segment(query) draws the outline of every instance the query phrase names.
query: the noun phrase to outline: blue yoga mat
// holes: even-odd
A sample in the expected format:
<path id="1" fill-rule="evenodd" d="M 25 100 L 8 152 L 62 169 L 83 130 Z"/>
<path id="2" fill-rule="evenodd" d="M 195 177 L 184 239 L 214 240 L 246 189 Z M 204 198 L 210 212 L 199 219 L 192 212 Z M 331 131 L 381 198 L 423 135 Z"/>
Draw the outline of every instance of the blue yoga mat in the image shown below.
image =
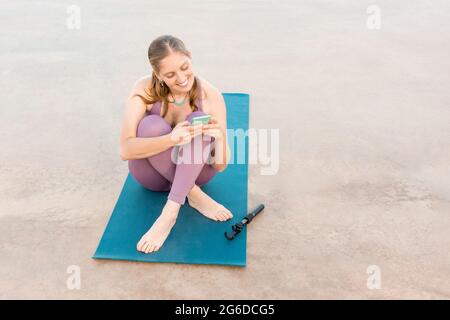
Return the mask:
<path id="1" fill-rule="evenodd" d="M 198 264 L 213 264 L 246 267 L 246 240 L 247 236 L 245 227 L 234 240 L 227 240 L 224 235 L 224 231 L 231 231 L 232 225 L 238 222 L 247 214 L 248 206 L 247 200 L 248 182 L 248 136 L 240 137 L 245 145 L 245 156 L 236 154 L 238 139 L 229 136 L 229 141 L 232 161 L 224 171 L 219 173 L 209 182 L 201 188 L 214 199 L 229 209 L 234 215 L 233 219 L 225 222 L 216 222 L 205 217 L 186 203 L 181 209 L 176 223 L 168 237 L 159 251 L 147 254 L 137 251 L 136 244 L 158 217 L 167 199 L 168 192 L 154 192 L 143 188 L 129 173 L 94 256 L 93 259 L 106 259 L 151 262 L 164 262 Z M 223 93 L 227 109 L 227 129 L 243 129 L 244 133 L 248 130 L 249 108 L 249 95 L 240 93 Z"/>

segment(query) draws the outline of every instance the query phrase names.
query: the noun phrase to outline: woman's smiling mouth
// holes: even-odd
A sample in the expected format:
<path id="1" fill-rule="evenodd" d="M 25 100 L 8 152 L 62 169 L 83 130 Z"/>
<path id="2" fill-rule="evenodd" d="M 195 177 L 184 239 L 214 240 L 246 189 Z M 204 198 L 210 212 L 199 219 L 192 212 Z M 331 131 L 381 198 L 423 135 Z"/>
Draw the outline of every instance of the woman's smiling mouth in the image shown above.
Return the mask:
<path id="1" fill-rule="evenodd" d="M 186 81 L 180 84 L 177 84 L 178 86 L 183 87 L 187 86 L 188 82 L 188 78 L 185 80 Z"/>

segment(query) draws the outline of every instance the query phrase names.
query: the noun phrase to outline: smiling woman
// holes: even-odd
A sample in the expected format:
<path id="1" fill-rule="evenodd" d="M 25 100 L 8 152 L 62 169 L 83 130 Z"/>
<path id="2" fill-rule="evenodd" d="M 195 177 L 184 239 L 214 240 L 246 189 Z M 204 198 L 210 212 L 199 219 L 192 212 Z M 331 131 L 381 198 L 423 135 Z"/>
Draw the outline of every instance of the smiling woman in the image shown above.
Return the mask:
<path id="1" fill-rule="evenodd" d="M 192 64 L 191 55 L 181 40 L 169 35 L 165 35 L 153 40 L 148 49 L 148 58 L 153 70 L 150 79 L 144 78 L 137 81 L 129 97 L 125 111 L 120 142 L 121 156 L 123 160 L 127 160 L 131 175 L 144 187 L 153 191 L 169 191 L 168 199 L 159 217 L 137 245 L 139 251 L 147 253 L 159 250 L 176 221 L 179 210 L 187 197 L 189 205 L 208 218 L 217 221 L 225 221 L 231 219 L 233 213 L 207 195 L 199 186 L 206 184 L 220 171 L 225 171 L 230 155 L 226 134 L 226 106 L 220 92 L 203 80 L 203 88 L 199 77 L 195 75 Z M 193 117 L 208 115 L 212 116 L 208 124 L 191 125 Z M 180 164 L 174 158 L 179 154 L 183 156 L 183 160 Z M 192 162 L 186 161 L 186 153 L 188 159 L 196 159 Z M 204 159 L 205 153 L 211 159 Z M 192 154 L 199 151 L 200 156 Z"/>
<path id="2" fill-rule="evenodd" d="M 148 59 L 153 69 L 149 95 L 153 100 L 147 100 L 146 103 L 151 104 L 157 101 L 162 101 L 162 111 L 161 116 L 163 117 L 167 114 L 169 107 L 169 102 L 177 106 L 183 106 L 187 101 L 192 111 L 198 111 L 198 106 L 195 101 L 199 98 L 198 80 L 194 75 L 192 64 L 192 57 L 190 52 L 185 47 L 182 41 L 174 37 L 165 35 L 155 39 L 151 44 L 148 50 Z"/>

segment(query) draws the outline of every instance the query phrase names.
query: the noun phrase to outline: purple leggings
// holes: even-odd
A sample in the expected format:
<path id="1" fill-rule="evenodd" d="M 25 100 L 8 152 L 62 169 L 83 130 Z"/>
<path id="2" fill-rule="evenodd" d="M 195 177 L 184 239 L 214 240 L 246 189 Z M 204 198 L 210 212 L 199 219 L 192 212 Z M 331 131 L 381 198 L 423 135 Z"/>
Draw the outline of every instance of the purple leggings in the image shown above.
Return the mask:
<path id="1" fill-rule="evenodd" d="M 128 160 L 128 167 L 131 174 L 142 186 L 153 191 L 169 191 L 168 199 L 184 205 L 186 196 L 195 184 L 199 186 L 205 184 L 212 179 L 217 172 L 211 165 L 205 162 L 202 156 L 197 157 L 198 161 L 190 163 L 181 163 L 177 164 L 172 161 L 171 155 L 173 148 L 182 148 L 182 153 L 187 145 L 191 151 L 197 151 L 193 144 L 199 146 L 199 141 L 193 141 L 199 139 L 203 140 L 203 134 L 192 139 L 190 143 L 185 145 L 172 147 L 160 153 L 144 159 L 134 159 Z M 155 114 L 145 116 L 140 122 L 137 131 L 137 137 L 154 137 L 169 134 L 172 130 L 171 126 L 160 116 Z M 211 154 L 211 146 L 212 138 L 208 141 L 202 141 L 202 154 L 206 152 L 205 148 L 208 148 L 208 154 Z M 201 111 L 194 111 L 185 119 L 191 122 L 193 117 L 206 114 Z"/>

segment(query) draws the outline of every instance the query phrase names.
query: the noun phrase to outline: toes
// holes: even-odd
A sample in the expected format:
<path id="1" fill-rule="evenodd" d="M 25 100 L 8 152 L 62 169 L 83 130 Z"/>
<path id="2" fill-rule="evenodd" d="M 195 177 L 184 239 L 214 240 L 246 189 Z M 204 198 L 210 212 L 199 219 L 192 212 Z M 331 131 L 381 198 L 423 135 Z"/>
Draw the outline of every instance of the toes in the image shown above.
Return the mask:
<path id="1" fill-rule="evenodd" d="M 151 246 L 151 244 L 147 242 L 145 246 L 143 248 L 143 252 L 147 253 L 146 254 L 148 253 Z"/>
<path id="2" fill-rule="evenodd" d="M 220 212 L 222 215 L 223 217 L 224 215 L 225 220 L 227 220 L 233 217 L 232 213 L 226 208 L 223 206 L 222 205 Z"/>
<path id="3" fill-rule="evenodd" d="M 144 239 L 142 239 L 138 242 L 137 246 L 137 250 L 146 254 L 157 251 L 161 248 L 162 244 L 156 244 Z"/>
<path id="4" fill-rule="evenodd" d="M 219 216 L 222 220 L 220 221 L 225 221 L 230 219 L 232 216 L 231 212 L 225 209 L 226 210 L 222 210 L 218 212 L 217 216 Z"/>
<path id="5" fill-rule="evenodd" d="M 143 241 L 142 237 L 137 244 L 136 247 L 139 251 L 140 249 Z"/>
<path id="6" fill-rule="evenodd" d="M 223 211 L 222 214 L 224 216 L 225 220 L 226 220 L 230 219 L 230 215 L 228 211 Z"/>
<path id="7" fill-rule="evenodd" d="M 137 250 L 139 251 L 143 251 L 143 249 L 146 243 L 146 241 L 141 240 L 137 245 Z"/>

